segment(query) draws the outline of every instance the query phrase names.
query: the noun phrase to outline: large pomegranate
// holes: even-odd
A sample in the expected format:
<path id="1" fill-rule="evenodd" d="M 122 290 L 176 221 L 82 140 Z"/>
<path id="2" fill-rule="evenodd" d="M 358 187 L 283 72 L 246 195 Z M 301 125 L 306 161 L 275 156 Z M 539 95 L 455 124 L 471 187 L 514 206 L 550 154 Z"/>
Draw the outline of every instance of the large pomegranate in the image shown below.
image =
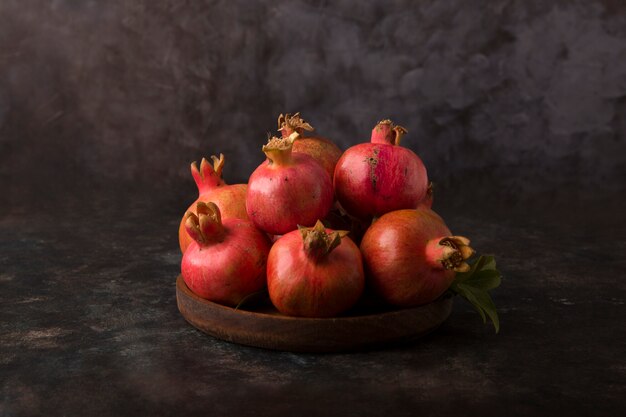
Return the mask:
<path id="1" fill-rule="evenodd" d="M 332 182 L 328 174 L 316 160 L 305 154 L 292 152 L 293 142 L 298 138 L 299 134 L 295 132 L 288 138 L 271 138 L 262 149 L 268 158 L 250 175 L 246 197 L 246 207 L 248 216 L 257 227 L 266 232 L 273 235 L 281 235 L 296 229 L 298 225 L 311 226 L 315 224 L 316 220 L 323 218 L 327 215 L 333 203 L 333 191 Z"/>
<path id="2" fill-rule="evenodd" d="M 375 221 L 365 233 L 360 246 L 366 269 L 368 283 L 375 293 L 390 304 L 403 307 L 414 306 L 431 302 L 443 294 L 451 285 L 457 272 L 464 272 L 470 269 L 466 261 L 473 253 L 467 238 L 460 236 L 453 236 L 440 216 L 428 208 L 395 211 L 385 214 Z"/>
<path id="3" fill-rule="evenodd" d="M 350 238 L 345 236 L 347 232 L 325 229 L 322 223 L 318 221 L 313 229 L 304 227 L 286 234 L 274 243 L 269 255 L 267 268 L 268 290 L 272 303 L 281 313 L 293 316 L 316 317 L 330 317 L 338 315 L 354 305 L 364 291 L 364 275 L 360 251 Z"/>
<path id="4" fill-rule="evenodd" d="M 191 204 L 187 210 L 195 213 L 196 206 L 198 202 L 214 202 L 220 209 L 222 218 L 226 219 L 231 218 L 248 219 L 245 207 L 245 197 L 247 188 L 247 184 L 241 184 L 227 185 L 222 178 L 222 172 L 224 164 L 224 155 L 220 154 L 219 158 L 212 156 L 213 166 L 203 157 L 199 170 L 195 161 L 191 165 L 191 172 L 199 191 L 199 197 Z M 192 241 L 185 228 L 185 220 L 186 216 L 184 216 L 179 225 L 179 245 L 183 253 Z"/>
<path id="5" fill-rule="evenodd" d="M 346 150 L 336 165 L 334 177 L 334 185 L 337 200 L 346 211 L 353 216 L 362 219 L 377 217 L 394 210 L 415 208 L 425 198 L 428 187 L 428 181 L 426 169 L 420 158 L 409 149 L 400 146 L 400 140 L 406 130 L 400 126 L 396 126 L 389 120 L 383 120 L 376 125 L 372 131 L 371 142 L 356 145 Z"/>
<path id="6" fill-rule="evenodd" d="M 302 153 L 306 154 L 314 158 L 327 172 L 332 180 L 336 164 L 342 154 L 341 149 L 330 140 L 321 136 L 313 135 L 306 133 L 315 129 L 301 117 L 299 112 L 292 115 L 288 113 L 284 115 L 282 113 L 278 118 L 278 129 L 281 133 L 283 137 L 288 137 L 295 131 L 301 136 L 293 145 L 293 152 Z"/>
<path id="7" fill-rule="evenodd" d="M 185 215 L 184 224 L 187 232 L 193 240 L 183 255 L 181 272 L 186 285 L 197 295 L 208 300 L 235 307 L 244 297 L 261 290 L 266 286 L 266 263 L 271 244 L 267 235 L 260 231 L 249 221 L 233 218 L 222 221 L 219 208 L 213 203 L 198 202 L 196 209 L 196 214 L 190 211 Z"/>

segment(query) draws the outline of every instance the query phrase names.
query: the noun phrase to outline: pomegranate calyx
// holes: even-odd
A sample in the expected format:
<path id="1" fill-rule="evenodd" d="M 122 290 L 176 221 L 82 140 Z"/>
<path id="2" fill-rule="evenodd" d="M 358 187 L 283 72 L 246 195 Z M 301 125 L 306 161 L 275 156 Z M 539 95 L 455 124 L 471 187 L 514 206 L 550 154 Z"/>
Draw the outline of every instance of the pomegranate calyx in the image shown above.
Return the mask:
<path id="1" fill-rule="evenodd" d="M 199 244 L 205 244 L 205 239 L 200 230 L 199 226 L 199 222 L 198 217 L 192 212 L 190 211 L 185 214 L 184 218 L 184 222 L 185 228 L 189 236 Z"/>
<path id="2" fill-rule="evenodd" d="M 453 270 L 456 272 L 465 272 L 469 271 L 470 267 L 466 260 L 474 254 L 474 250 L 469 246 L 470 240 L 462 236 L 449 236 L 439 240 L 438 245 L 441 246 L 439 262 L 443 265 L 444 269 Z"/>
<path id="3" fill-rule="evenodd" d="M 299 112 L 294 113 L 296 114 L 291 115 L 288 113 L 284 114 L 280 114 L 278 118 L 278 131 L 280 131 L 283 137 L 289 137 L 293 132 L 297 132 L 301 135 L 306 131 L 312 131 L 315 129 L 301 117 Z"/>
<path id="4" fill-rule="evenodd" d="M 349 231 L 338 230 L 327 233 L 325 227 L 319 219 L 313 227 L 305 227 L 298 225 L 298 229 L 302 237 L 304 250 L 307 254 L 309 256 L 315 259 L 319 259 L 325 256 L 341 244 L 341 239 L 349 234 Z"/>
<path id="5" fill-rule="evenodd" d="M 213 169 L 216 175 L 218 175 L 221 179 L 225 160 L 224 156 L 221 152 L 218 159 L 218 157 L 212 154 L 211 158 L 213 162 Z"/>
<path id="6" fill-rule="evenodd" d="M 214 243 L 223 242 L 226 232 L 222 224 L 220 211 L 217 205 L 212 202 L 206 203 L 202 202 L 198 202 L 196 206 L 197 215 L 192 212 L 188 212 L 185 216 L 185 227 L 188 233 L 199 245 L 204 246 Z"/>
<path id="7" fill-rule="evenodd" d="M 402 138 L 404 134 L 408 133 L 408 130 L 402 126 L 396 125 L 389 119 L 384 119 L 377 124 L 372 131 L 370 143 L 382 143 L 394 145 L 399 146 Z"/>
<path id="8" fill-rule="evenodd" d="M 202 158 L 199 170 L 196 161 L 192 162 L 190 167 L 192 175 L 200 193 L 201 194 L 213 188 L 221 186 L 226 184 L 222 178 L 222 172 L 225 160 L 223 154 L 220 154 L 219 158 L 213 155 L 211 157 L 213 165 L 208 162 L 206 158 Z"/>
<path id="9" fill-rule="evenodd" d="M 283 138 L 273 137 L 269 139 L 267 144 L 262 147 L 262 150 L 266 155 L 271 166 L 275 164 L 280 166 L 289 165 L 291 162 L 292 147 L 295 140 L 299 138 L 299 134 L 297 132 L 293 132 L 287 137 Z"/>

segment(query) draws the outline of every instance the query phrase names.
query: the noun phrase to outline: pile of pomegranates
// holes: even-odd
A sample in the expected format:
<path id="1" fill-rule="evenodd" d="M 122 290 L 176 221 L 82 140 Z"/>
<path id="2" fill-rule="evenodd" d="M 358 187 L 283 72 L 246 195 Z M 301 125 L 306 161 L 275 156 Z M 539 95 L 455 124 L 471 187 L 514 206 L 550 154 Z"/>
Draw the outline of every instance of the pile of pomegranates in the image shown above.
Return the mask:
<path id="1" fill-rule="evenodd" d="M 492 256 L 475 257 L 468 238 L 453 234 L 440 216 L 432 210 L 433 194 L 425 165 L 418 155 L 399 144 L 407 130 L 387 119 L 375 124 L 369 142 L 357 144 L 342 152 L 330 139 L 312 134 L 313 127 L 297 113 L 280 115 L 278 121 L 279 136 L 272 137 L 261 149 L 266 158 L 249 177 L 248 184 L 226 185 L 222 178 L 224 155 L 212 157 L 213 165 L 203 158 L 199 168 L 194 161 L 190 170 L 199 190 L 199 196 L 185 213 L 179 227 L 179 242 L 183 255 L 181 271 L 185 284 L 198 296 L 217 303 L 238 307 L 253 295 L 267 292 L 267 298 L 281 314 L 302 317 L 335 317 L 347 314 L 362 300 L 392 309 L 417 307 L 454 294 L 462 296 L 474 306 L 485 321 L 490 318 L 497 332 L 500 325 L 495 306 L 488 292 L 500 285 L 500 276 Z"/>

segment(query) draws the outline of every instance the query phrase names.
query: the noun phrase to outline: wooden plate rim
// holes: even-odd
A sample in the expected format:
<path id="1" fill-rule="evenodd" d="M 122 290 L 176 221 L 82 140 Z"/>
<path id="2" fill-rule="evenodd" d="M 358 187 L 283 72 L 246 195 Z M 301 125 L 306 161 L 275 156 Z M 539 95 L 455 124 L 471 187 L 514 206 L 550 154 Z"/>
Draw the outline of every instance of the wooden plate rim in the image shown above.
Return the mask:
<path id="1" fill-rule="evenodd" d="M 443 297 L 431 303 L 422 306 L 368 314 L 327 318 L 311 318 L 295 317 L 263 312 L 257 312 L 224 306 L 199 297 L 189 289 L 180 274 L 176 281 L 177 302 L 180 313 L 193 326 L 203 332 L 220 339 L 241 344 L 276 350 L 299 352 L 335 352 L 359 349 L 377 344 L 371 334 L 361 339 L 329 341 L 327 346 L 304 335 L 301 339 L 286 340 L 279 336 L 272 342 L 266 341 L 256 328 L 247 329 L 246 323 L 267 326 L 274 322 L 276 326 L 285 326 L 301 324 L 311 329 L 326 329 L 331 334 L 336 334 L 338 330 L 352 326 L 361 330 L 374 326 L 378 328 L 381 322 L 386 323 L 405 318 L 412 321 L 422 311 L 432 316 L 434 321 L 422 323 L 422 327 L 412 330 L 403 328 L 396 334 L 380 334 L 380 341 L 387 345 L 396 341 L 418 338 L 438 328 L 450 315 L 453 301 L 451 297 Z M 190 310 L 190 302 L 206 310 L 194 314 Z M 209 317 L 210 324 L 202 323 L 203 317 Z M 229 327 L 234 321 L 238 321 L 234 327 Z M 217 321 L 217 319 L 227 320 L 229 322 Z M 268 339 L 272 339 L 270 333 Z"/>

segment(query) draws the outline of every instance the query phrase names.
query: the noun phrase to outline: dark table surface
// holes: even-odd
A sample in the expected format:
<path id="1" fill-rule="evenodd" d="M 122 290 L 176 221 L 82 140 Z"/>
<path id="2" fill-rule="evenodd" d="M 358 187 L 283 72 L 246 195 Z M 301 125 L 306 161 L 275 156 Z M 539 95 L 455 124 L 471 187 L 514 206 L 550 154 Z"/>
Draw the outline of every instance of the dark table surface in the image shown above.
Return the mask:
<path id="1" fill-rule="evenodd" d="M 181 257 L 175 237 L 180 216 L 188 202 L 122 191 L 102 190 L 98 195 L 68 194 L 55 202 L 33 199 L 27 203 L 5 205 L 0 218 L 0 416 L 35 415 L 133 416 L 138 415 L 285 416 L 304 415 L 395 416 L 436 415 L 624 415 L 626 409 L 625 281 L 624 277 L 626 245 L 621 194 L 607 195 L 591 204 L 565 192 L 541 205 L 540 200 L 483 200 L 483 206 L 442 199 L 435 204 L 454 233 L 470 236 L 480 253 L 494 253 L 504 278 L 502 286 L 493 293 L 503 327 L 497 336 L 463 300 L 457 299 L 451 317 L 433 334 L 411 343 L 363 352 L 315 355 L 272 351 L 232 344 L 207 336 L 187 324 L 176 309 L 175 284 Z"/>

